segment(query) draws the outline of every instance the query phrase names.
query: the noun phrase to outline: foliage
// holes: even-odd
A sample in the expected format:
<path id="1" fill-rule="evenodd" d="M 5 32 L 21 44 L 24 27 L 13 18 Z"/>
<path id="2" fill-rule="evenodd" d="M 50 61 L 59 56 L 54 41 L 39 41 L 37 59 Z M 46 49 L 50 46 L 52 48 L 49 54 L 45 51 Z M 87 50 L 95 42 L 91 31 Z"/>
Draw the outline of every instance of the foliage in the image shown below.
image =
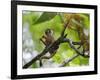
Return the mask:
<path id="1" fill-rule="evenodd" d="M 33 53 L 33 55 L 37 55 L 40 54 L 41 51 L 45 48 L 44 44 L 40 41 L 40 39 L 44 34 L 45 30 L 48 28 L 52 29 L 54 31 L 54 35 L 53 35 L 55 39 L 55 40 L 60 36 L 61 32 L 62 31 L 64 26 L 63 27 L 64 23 L 62 22 L 68 22 L 69 19 L 72 14 L 72 13 L 64 13 L 48 12 L 35 12 L 27 11 L 23 11 L 22 19 L 23 23 L 23 29 L 25 28 L 24 24 L 28 23 L 29 25 L 29 31 L 31 38 L 33 42 L 32 44 L 35 45 L 32 48 L 31 52 L 36 51 L 39 53 Z M 89 14 L 79 13 L 75 14 L 74 12 L 73 15 L 73 16 L 72 20 L 70 24 L 66 29 L 65 33 L 69 34 L 67 35 L 67 39 L 68 38 L 76 42 L 82 41 L 81 40 L 81 39 L 77 30 L 78 29 L 80 29 L 76 27 L 78 24 L 83 26 L 81 26 L 81 31 L 87 30 L 87 33 L 89 33 L 90 22 L 89 18 Z M 65 60 L 68 58 L 72 57 L 72 56 L 77 53 L 70 47 L 68 43 L 64 43 L 60 45 L 59 48 L 56 53 L 51 59 L 52 59 L 52 63 L 59 64 L 60 64 Z M 67 64 L 65 65 L 68 66 L 76 66 L 89 65 L 89 58 L 86 58 L 82 56 L 79 56 Z M 37 68 L 39 63 L 33 63 L 32 67 L 35 68 Z M 81 51 L 82 51 L 82 48 L 78 49 Z M 23 49 L 23 53 L 25 50 L 26 49 Z M 83 33 L 82 31 L 80 34 Z M 80 36 L 82 37 L 85 35 Z M 78 45 L 75 46 L 78 47 Z M 85 48 L 87 46 L 86 44 Z M 28 48 L 27 46 L 26 48 Z M 47 59 L 46 61 L 48 61 Z M 88 35 L 89 37 L 89 34 Z"/>

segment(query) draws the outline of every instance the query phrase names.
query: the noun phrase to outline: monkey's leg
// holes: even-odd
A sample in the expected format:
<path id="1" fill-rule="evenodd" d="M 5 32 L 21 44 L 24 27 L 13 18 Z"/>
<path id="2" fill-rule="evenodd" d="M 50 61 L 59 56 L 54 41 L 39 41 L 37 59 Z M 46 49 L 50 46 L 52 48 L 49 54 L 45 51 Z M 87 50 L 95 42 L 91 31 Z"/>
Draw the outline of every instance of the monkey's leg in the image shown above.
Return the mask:
<path id="1" fill-rule="evenodd" d="M 51 52 L 50 56 L 42 56 L 41 59 L 48 59 L 52 58 L 55 54 L 56 52 L 52 53 Z"/>
<path id="2" fill-rule="evenodd" d="M 48 59 L 52 58 L 55 54 L 57 52 L 50 54 L 50 56 L 42 56 L 39 61 L 40 61 L 40 67 L 43 66 L 42 59 Z"/>

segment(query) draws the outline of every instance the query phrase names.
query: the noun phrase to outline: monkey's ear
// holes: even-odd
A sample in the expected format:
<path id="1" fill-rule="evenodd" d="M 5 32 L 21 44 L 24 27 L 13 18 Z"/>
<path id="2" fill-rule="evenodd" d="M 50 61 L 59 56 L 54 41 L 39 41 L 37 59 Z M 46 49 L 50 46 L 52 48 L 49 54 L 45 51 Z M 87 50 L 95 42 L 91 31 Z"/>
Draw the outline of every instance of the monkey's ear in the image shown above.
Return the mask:
<path id="1" fill-rule="evenodd" d="M 55 34 L 54 33 L 53 29 L 52 31 L 51 29 L 51 35 Z"/>
<path id="2" fill-rule="evenodd" d="M 45 34 L 47 34 L 51 31 L 50 30 L 48 27 L 45 31 Z"/>

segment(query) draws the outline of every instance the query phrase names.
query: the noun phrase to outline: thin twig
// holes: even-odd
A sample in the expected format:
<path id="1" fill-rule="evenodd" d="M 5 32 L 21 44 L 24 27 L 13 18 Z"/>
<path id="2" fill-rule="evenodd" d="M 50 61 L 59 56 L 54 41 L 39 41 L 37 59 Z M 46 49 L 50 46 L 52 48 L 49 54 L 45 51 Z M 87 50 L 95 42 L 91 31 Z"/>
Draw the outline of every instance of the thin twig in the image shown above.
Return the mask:
<path id="1" fill-rule="evenodd" d="M 72 18 L 72 17 L 71 15 L 67 23 L 64 23 L 64 27 L 62 31 L 61 36 L 64 36 L 64 33 L 70 22 Z"/>
<path id="2" fill-rule="evenodd" d="M 84 55 L 84 53 L 79 51 L 73 44 L 72 40 L 71 40 L 67 38 L 65 38 L 63 42 L 68 42 L 71 48 L 75 50 L 76 53 L 84 57 L 90 57 L 88 55 Z"/>
<path id="3" fill-rule="evenodd" d="M 73 60 L 77 57 L 79 56 L 79 54 L 75 54 L 75 55 L 68 59 L 67 59 L 64 61 L 62 63 L 59 67 L 63 67 L 67 64 Z"/>

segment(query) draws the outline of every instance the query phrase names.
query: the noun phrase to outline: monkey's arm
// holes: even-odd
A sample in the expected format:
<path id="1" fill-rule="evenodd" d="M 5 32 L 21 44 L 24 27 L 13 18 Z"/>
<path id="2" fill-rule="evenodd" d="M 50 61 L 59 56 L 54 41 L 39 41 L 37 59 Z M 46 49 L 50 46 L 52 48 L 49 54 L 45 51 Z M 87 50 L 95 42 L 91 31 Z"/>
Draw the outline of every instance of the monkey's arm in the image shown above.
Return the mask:
<path id="1" fill-rule="evenodd" d="M 40 37 L 40 41 L 42 41 L 42 42 L 46 47 L 46 45 L 45 41 L 41 38 Z"/>
<path id="2" fill-rule="evenodd" d="M 47 37 L 43 35 L 42 38 L 46 39 L 47 41 Z"/>

